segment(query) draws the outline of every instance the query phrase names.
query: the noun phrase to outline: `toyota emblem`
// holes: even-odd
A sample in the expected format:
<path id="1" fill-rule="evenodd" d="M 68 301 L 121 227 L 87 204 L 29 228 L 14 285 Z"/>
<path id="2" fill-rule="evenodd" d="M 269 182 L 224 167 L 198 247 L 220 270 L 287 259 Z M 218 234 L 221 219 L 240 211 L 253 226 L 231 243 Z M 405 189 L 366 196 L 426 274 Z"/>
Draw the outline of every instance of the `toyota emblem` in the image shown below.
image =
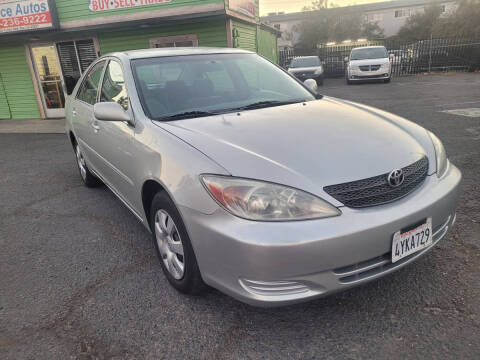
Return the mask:
<path id="1" fill-rule="evenodd" d="M 387 179 L 388 184 L 392 187 L 397 187 L 401 185 L 404 181 L 404 174 L 402 170 L 400 169 L 395 169 L 390 172 Z"/>

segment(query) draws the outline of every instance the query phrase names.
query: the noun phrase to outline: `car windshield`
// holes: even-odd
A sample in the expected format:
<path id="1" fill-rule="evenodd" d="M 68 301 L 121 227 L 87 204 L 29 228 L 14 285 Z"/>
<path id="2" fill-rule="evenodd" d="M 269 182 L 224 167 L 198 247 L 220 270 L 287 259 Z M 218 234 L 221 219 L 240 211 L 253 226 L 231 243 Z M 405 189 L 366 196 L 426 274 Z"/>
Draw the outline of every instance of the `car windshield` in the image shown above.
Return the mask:
<path id="1" fill-rule="evenodd" d="M 318 57 L 305 57 L 301 58 L 296 58 L 292 59 L 290 66 L 290 68 L 312 67 L 315 67 L 320 65 L 320 61 Z"/>
<path id="2" fill-rule="evenodd" d="M 352 50 L 350 58 L 352 60 L 362 60 L 371 59 L 386 58 L 388 57 L 386 49 L 382 47 L 378 48 L 364 48 L 356 49 Z"/>
<path id="3" fill-rule="evenodd" d="M 208 116 L 208 115 L 314 100 L 315 98 L 310 92 L 282 70 L 256 54 L 211 54 L 205 55 L 178 56 L 138 59 L 132 60 L 132 67 L 137 88 L 144 110 L 151 119 L 164 121 L 192 117 Z"/>

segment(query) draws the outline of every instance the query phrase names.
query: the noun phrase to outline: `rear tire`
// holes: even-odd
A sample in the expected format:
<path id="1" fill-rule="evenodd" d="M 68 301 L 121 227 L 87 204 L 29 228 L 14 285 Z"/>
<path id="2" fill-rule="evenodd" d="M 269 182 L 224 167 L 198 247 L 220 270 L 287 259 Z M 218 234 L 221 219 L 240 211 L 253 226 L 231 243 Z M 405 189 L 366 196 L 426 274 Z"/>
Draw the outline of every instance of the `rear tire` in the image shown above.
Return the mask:
<path id="1" fill-rule="evenodd" d="M 74 149 L 77 161 L 77 166 L 82 180 L 85 186 L 92 188 L 102 185 L 102 182 L 94 175 L 90 171 L 86 163 L 85 159 L 81 150 L 77 143 L 75 141 L 74 145 Z"/>
<path id="2" fill-rule="evenodd" d="M 150 226 L 153 236 L 153 240 L 162 269 L 170 284 L 181 293 L 192 295 L 200 294 L 207 286 L 203 281 L 189 237 L 182 219 L 174 203 L 165 191 L 160 191 L 154 197 L 151 205 L 150 214 Z"/>

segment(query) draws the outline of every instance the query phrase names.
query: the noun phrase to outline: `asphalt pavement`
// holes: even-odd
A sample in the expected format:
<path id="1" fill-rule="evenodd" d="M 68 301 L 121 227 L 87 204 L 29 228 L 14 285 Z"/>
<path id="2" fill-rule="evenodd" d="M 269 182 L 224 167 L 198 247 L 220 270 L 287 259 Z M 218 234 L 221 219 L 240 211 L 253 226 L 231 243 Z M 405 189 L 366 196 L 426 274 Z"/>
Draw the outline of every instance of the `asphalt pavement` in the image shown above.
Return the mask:
<path id="1" fill-rule="evenodd" d="M 310 302 L 282 308 L 266 309 L 251 307 L 213 290 L 200 297 L 183 296 L 169 286 L 161 271 L 150 236 L 133 215 L 106 188 L 88 189 L 81 184 L 71 147 L 64 134 L 0 134 L 0 359 L 9 359 L 264 359 L 480 359 L 480 117 L 474 117 L 480 107 L 480 74 L 444 74 L 395 79 L 389 84 L 367 84 L 347 86 L 342 79 L 327 79 L 321 91 L 325 94 L 365 103 L 401 115 L 435 132 L 443 141 L 450 158 L 464 173 L 463 192 L 459 206 L 457 225 L 427 256 L 389 276 L 352 290 Z"/>

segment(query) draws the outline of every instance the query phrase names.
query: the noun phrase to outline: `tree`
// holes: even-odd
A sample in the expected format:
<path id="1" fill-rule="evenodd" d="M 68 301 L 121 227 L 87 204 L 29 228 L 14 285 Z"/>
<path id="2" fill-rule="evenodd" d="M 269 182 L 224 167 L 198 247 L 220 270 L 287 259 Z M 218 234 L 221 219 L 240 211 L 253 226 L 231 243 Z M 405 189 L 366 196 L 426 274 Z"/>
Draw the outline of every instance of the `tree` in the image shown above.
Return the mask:
<path id="1" fill-rule="evenodd" d="M 362 38 L 365 38 L 369 40 L 380 39 L 384 38 L 384 30 L 379 26 L 377 22 L 367 22 L 367 21 L 362 24 L 362 33 L 361 31 Z"/>
<path id="2" fill-rule="evenodd" d="M 442 13 L 441 8 L 437 3 L 432 3 L 425 8 L 424 12 L 419 12 L 412 15 L 408 18 L 406 24 L 399 30 L 398 37 L 404 40 L 419 40 L 426 39 L 430 38 L 433 32 L 434 28 L 437 24 Z"/>
<path id="3" fill-rule="evenodd" d="M 444 18 L 441 18 L 434 28 L 434 36 L 439 37 L 453 37 L 476 38 L 480 38 L 480 0 L 460 0 L 458 3 L 458 8 L 454 13 Z"/>
<path id="4" fill-rule="evenodd" d="M 316 11 L 308 14 L 304 21 L 299 25 L 299 43 L 296 47 L 307 48 L 312 48 L 319 44 L 323 44 L 332 41 L 339 42 L 350 39 L 353 40 L 360 38 L 374 39 L 383 38 L 383 29 L 380 28 L 377 23 L 362 22 L 362 17 L 357 13 L 345 8 L 336 8 L 334 9 Z"/>
<path id="5" fill-rule="evenodd" d="M 328 0 L 314 0 L 310 6 L 304 6 L 302 9 L 302 11 L 309 11 L 323 9 L 328 7 Z"/>

